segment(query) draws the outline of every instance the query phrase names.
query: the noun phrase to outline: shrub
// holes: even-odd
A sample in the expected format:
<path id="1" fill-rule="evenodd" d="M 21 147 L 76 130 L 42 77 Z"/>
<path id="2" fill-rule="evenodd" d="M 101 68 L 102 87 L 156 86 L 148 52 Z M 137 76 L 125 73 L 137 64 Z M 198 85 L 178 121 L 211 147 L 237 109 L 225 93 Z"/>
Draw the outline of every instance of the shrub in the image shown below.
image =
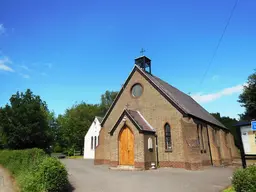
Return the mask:
<path id="1" fill-rule="evenodd" d="M 48 157 L 43 160 L 43 161 L 39 166 L 38 171 L 36 175 L 37 178 L 43 183 L 46 190 L 46 191 L 51 192 L 62 191 L 66 186 L 68 182 L 67 177 L 67 172 L 64 166 L 59 160 L 55 158 Z"/>
<path id="2" fill-rule="evenodd" d="M 245 169 L 240 169 L 236 170 L 233 176 L 232 183 L 235 190 L 235 191 L 240 192 L 255 192 L 256 190 L 256 165 L 252 165 L 250 166 L 249 166 Z"/>
<path id="3" fill-rule="evenodd" d="M 64 166 L 58 159 L 50 157 L 42 150 L 38 149 L 28 149 L 26 150 L 6 150 L 0 151 L 0 162 L 3 166 L 11 171 L 15 178 L 22 192 L 58 192 L 64 190 L 68 183 L 67 172 Z"/>

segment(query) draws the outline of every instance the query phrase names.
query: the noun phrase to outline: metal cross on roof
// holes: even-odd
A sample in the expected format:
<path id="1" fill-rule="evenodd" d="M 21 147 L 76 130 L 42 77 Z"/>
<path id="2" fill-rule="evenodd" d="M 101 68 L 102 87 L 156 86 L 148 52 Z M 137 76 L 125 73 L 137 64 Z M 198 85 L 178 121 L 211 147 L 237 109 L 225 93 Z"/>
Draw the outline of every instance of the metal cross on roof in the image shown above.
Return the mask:
<path id="1" fill-rule="evenodd" d="M 145 52 L 147 52 L 142 48 L 140 52 L 143 57 L 144 53 Z"/>

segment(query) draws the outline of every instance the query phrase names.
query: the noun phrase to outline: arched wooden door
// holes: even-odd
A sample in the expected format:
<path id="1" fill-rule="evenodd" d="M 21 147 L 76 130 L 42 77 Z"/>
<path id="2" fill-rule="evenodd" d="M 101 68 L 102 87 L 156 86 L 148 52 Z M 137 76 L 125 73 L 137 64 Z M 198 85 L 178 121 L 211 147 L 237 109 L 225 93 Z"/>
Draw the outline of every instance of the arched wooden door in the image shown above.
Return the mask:
<path id="1" fill-rule="evenodd" d="M 124 127 L 121 132 L 119 138 L 119 164 L 122 165 L 134 165 L 134 136 L 132 132 L 128 127 Z"/>

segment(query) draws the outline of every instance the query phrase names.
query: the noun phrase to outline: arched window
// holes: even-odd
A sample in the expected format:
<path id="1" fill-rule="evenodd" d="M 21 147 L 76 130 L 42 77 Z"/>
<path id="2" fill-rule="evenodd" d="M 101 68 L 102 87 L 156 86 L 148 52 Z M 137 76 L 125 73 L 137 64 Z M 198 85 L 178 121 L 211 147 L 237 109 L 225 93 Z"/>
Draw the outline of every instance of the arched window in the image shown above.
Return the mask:
<path id="1" fill-rule="evenodd" d="M 167 151 L 171 151 L 172 150 L 172 146 L 171 133 L 171 128 L 169 124 L 167 122 L 164 127 L 165 135 L 165 148 Z"/>
<path id="2" fill-rule="evenodd" d="M 91 136 L 91 149 L 93 149 L 93 136 Z"/>
<path id="3" fill-rule="evenodd" d="M 153 142 L 151 137 L 149 138 L 148 139 L 148 150 L 152 150 L 153 148 Z"/>

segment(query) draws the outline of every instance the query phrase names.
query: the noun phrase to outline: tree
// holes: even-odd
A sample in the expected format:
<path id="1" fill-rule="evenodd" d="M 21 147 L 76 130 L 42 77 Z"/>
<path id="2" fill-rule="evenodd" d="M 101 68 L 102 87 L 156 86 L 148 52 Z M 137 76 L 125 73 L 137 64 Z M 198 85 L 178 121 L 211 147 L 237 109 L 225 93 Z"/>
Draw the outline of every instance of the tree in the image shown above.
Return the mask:
<path id="1" fill-rule="evenodd" d="M 234 137 L 235 143 L 238 144 L 238 137 L 236 131 L 236 127 L 233 126 L 238 122 L 235 118 L 231 118 L 227 116 L 221 116 L 220 113 L 211 113 L 211 115 L 212 115 L 224 125 L 228 128 L 233 135 Z"/>
<path id="2" fill-rule="evenodd" d="M 103 94 L 101 96 L 101 104 L 100 102 L 101 114 L 99 115 L 104 116 L 105 114 L 108 110 L 116 97 L 118 93 L 119 92 L 113 91 L 108 91 L 108 90 Z"/>
<path id="3" fill-rule="evenodd" d="M 4 108 L 0 108 L 0 132 L 2 144 L 5 148 L 12 149 L 21 149 L 32 148 L 37 147 L 45 150 L 49 149 L 49 147 L 52 141 L 52 132 L 50 128 L 47 116 L 49 112 L 47 106 L 45 102 L 41 100 L 40 96 L 34 95 L 30 89 L 27 89 L 25 93 L 21 92 L 21 93 L 17 92 L 16 94 L 11 96 L 10 100 L 10 104 L 6 104 Z"/>
<path id="4" fill-rule="evenodd" d="M 256 69 L 255 72 L 249 76 L 246 84 L 244 87 L 243 93 L 240 94 L 238 102 L 240 102 L 242 107 L 245 107 L 245 112 L 242 114 L 240 114 L 240 119 L 243 120 L 249 120 L 256 119 Z"/>
<path id="5" fill-rule="evenodd" d="M 71 149 L 69 148 L 79 149 L 82 155 L 84 144 L 84 137 L 86 134 L 90 126 L 93 121 L 95 116 L 96 116 L 100 113 L 100 109 L 98 105 L 87 104 L 83 102 L 82 103 L 75 105 L 71 108 L 66 110 L 65 114 L 63 115 L 59 115 L 57 121 L 60 127 L 59 130 L 59 142 L 62 148 Z"/>

